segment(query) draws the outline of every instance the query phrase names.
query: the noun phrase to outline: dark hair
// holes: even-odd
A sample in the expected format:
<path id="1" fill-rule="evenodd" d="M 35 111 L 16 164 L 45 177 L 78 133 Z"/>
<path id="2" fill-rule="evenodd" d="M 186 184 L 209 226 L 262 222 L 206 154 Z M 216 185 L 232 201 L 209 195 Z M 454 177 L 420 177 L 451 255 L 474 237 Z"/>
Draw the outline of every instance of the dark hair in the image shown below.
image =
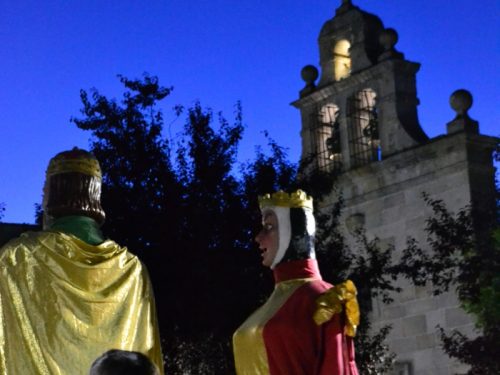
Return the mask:
<path id="1" fill-rule="evenodd" d="M 311 235 L 307 232 L 308 218 L 303 208 L 290 208 L 291 238 L 289 246 L 283 258 L 282 262 L 312 258 L 314 258 L 314 241 L 315 239 L 314 234 Z"/>
<path id="2" fill-rule="evenodd" d="M 94 361 L 90 370 L 90 375 L 159 375 L 158 370 L 148 357 L 139 352 L 138 352 L 113 349 L 106 352 Z"/>
<path id="3" fill-rule="evenodd" d="M 47 200 L 45 209 L 47 214 L 55 218 L 72 215 L 81 215 L 91 217 L 100 224 L 104 223 L 105 215 L 100 203 L 101 186 L 101 182 L 98 177 L 86 175 L 79 173 L 72 172 L 70 173 L 64 173 L 48 177 L 48 182 Z"/>

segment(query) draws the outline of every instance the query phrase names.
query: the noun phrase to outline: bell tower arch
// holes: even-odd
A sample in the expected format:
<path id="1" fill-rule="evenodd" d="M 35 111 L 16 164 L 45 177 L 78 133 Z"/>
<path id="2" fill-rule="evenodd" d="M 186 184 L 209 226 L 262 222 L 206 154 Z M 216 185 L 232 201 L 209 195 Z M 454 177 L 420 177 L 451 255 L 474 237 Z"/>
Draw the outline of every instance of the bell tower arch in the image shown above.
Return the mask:
<path id="1" fill-rule="evenodd" d="M 404 55 L 395 49 L 398 38 L 397 31 L 385 27 L 379 18 L 358 8 L 349 0 L 343 0 L 335 15 L 323 25 L 318 38 L 320 61 L 320 71 L 310 64 L 303 69 L 302 76 L 307 85 L 300 91 L 300 98 L 291 104 L 301 110 L 302 122 L 302 158 L 317 158 L 316 167 L 322 168 L 329 163 L 324 163 L 325 153 L 335 144 L 335 153 L 325 156 L 336 162 L 335 168 L 349 170 L 373 162 L 379 161 L 386 157 L 425 142 L 428 138 L 419 125 L 417 114 L 416 74 L 421 65 L 404 59 Z M 319 125 L 323 109 L 331 103 L 336 107 L 335 121 L 331 122 L 331 129 L 327 130 L 324 122 Z M 320 144 L 317 129 L 322 126 L 322 134 L 334 134 L 333 140 L 329 137 L 323 137 L 328 144 Z"/>

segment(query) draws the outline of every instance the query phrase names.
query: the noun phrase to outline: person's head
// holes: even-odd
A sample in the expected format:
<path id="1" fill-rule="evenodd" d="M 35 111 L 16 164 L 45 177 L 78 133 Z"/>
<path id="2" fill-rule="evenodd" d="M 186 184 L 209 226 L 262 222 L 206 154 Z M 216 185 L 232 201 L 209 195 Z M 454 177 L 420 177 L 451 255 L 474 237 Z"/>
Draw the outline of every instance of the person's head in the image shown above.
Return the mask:
<path id="1" fill-rule="evenodd" d="M 259 202 L 262 214 L 262 221 L 263 227 L 256 236 L 255 240 L 259 243 L 259 248 L 262 252 L 262 264 L 273 269 L 277 265 L 284 262 L 311 258 L 315 258 L 314 244 L 315 222 L 313 214 L 312 199 L 304 191 L 298 190 L 290 194 L 280 191 L 273 194 L 267 194 L 259 198 Z"/>
<path id="2" fill-rule="evenodd" d="M 66 216 L 75 215 L 91 217 L 100 224 L 104 223 L 105 215 L 100 202 L 102 178 L 100 166 L 96 158 L 90 153 L 86 151 L 75 147 L 71 150 L 59 153 L 50 160 L 46 175 L 42 208 L 44 211 L 44 227 L 49 226 L 51 220 Z"/>
<path id="3" fill-rule="evenodd" d="M 91 367 L 89 375 L 159 375 L 158 370 L 148 357 L 139 352 L 138 352 L 113 349 L 106 352 L 94 361 Z"/>

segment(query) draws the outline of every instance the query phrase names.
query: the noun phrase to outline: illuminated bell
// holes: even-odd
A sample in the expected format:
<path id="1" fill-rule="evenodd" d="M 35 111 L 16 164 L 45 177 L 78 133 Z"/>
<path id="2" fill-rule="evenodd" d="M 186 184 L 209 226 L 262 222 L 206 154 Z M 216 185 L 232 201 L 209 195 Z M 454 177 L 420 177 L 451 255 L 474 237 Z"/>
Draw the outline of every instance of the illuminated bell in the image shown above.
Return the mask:
<path id="1" fill-rule="evenodd" d="M 328 138 L 327 138 L 325 142 L 326 142 L 326 146 L 329 152 L 333 154 L 340 154 L 341 152 L 340 142 L 338 138 L 339 137 L 333 136 Z"/>

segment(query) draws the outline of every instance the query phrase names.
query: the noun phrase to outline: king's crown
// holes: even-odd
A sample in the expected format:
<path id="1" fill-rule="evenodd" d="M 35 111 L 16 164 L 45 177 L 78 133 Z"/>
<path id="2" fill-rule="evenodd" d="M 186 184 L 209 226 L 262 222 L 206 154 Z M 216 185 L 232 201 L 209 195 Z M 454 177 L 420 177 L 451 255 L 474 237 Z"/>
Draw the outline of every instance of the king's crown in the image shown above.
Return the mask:
<path id="1" fill-rule="evenodd" d="M 266 194 L 258 197 L 259 203 L 261 209 L 271 206 L 287 207 L 292 208 L 304 208 L 313 209 L 313 201 L 312 197 L 308 196 L 305 192 L 300 189 L 296 191 L 289 194 L 281 190 L 275 193 L 270 194 Z"/>
<path id="2" fill-rule="evenodd" d="M 99 163 L 92 154 L 76 147 L 69 151 L 63 151 L 50 160 L 49 165 L 46 172 L 46 176 L 49 177 L 60 174 L 67 173 L 79 173 L 99 178 L 102 178 L 102 172 Z"/>

